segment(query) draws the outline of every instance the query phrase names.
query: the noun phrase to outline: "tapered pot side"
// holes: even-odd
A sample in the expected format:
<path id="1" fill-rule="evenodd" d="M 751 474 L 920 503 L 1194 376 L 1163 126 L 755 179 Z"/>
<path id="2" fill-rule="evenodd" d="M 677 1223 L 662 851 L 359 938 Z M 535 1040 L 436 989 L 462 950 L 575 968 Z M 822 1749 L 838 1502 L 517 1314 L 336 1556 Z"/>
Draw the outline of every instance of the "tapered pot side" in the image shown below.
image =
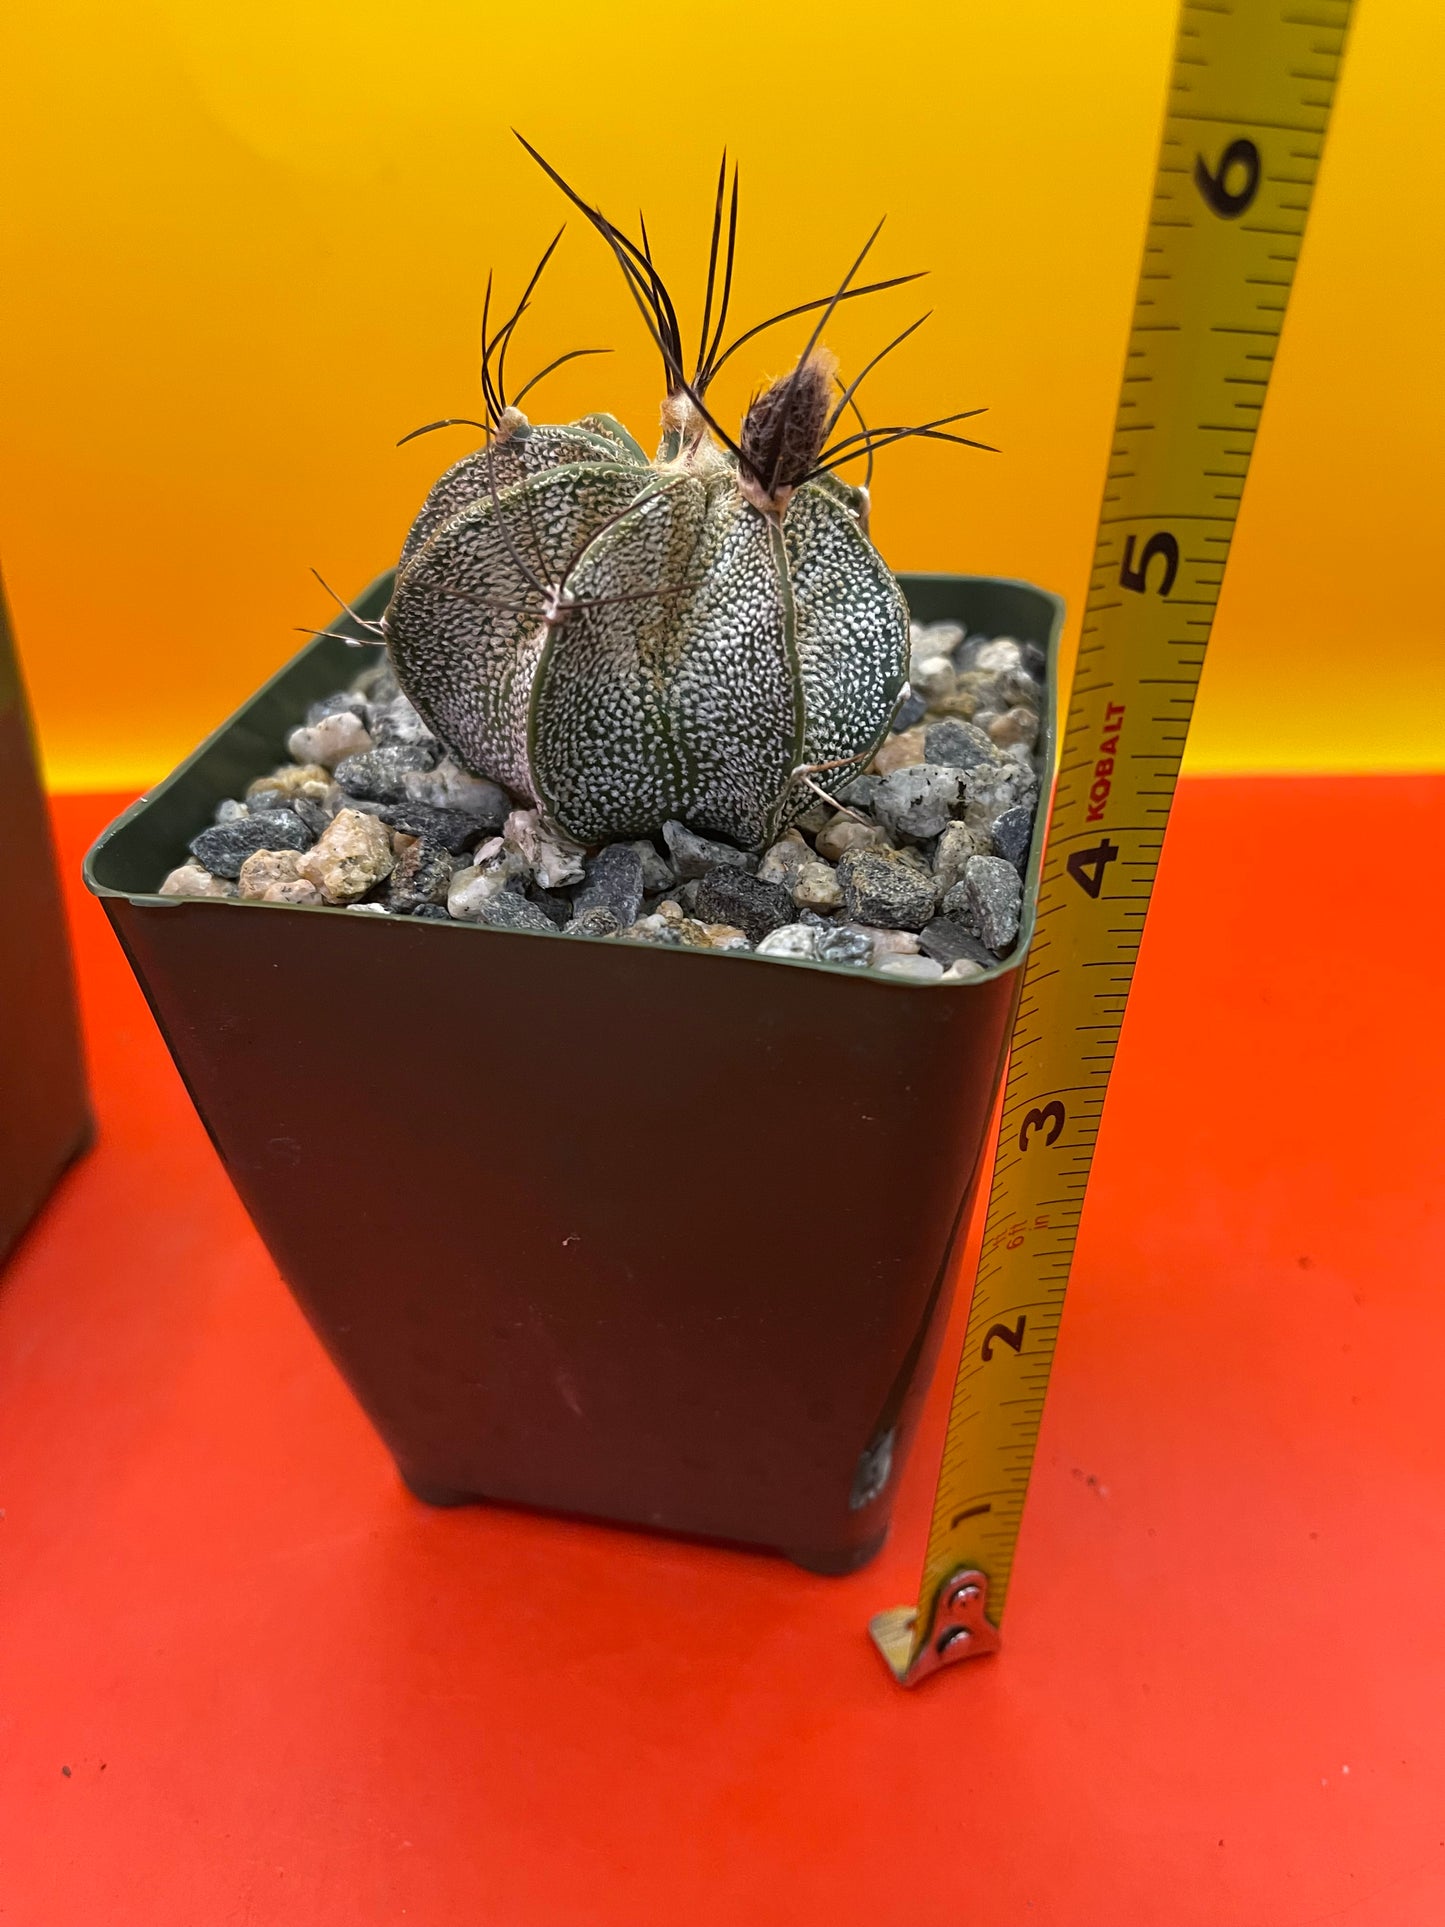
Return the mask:
<path id="1" fill-rule="evenodd" d="M 1029 860 L 1019 944 L 1004 965 L 967 983 L 922 985 L 826 966 L 280 905 L 162 899 L 155 888 L 217 805 L 275 764 L 277 745 L 308 703 L 354 677 L 366 658 L 325 637 L 304 650 L 173 774 L 101 835 L 85 864 L 212 1140 L 286 1282 L 417 1494 L 432 1501 L 497 1500 L 774 1548 L 817 1570 L 852 1570 L 881 1544 L 913 1422 L 947 1314 L 954 1249 L 977 1181 L 1033 921 L 1045 806 Z M 1052 769 L 1059 600 L 1024 583 L 940 575 L 899 577 L 915 618 L 1040 643 L 1049 655 L 1043 755 Z M 379 614 L 391 588 L 385 576 L 359 602 L 360 615 Z"/>

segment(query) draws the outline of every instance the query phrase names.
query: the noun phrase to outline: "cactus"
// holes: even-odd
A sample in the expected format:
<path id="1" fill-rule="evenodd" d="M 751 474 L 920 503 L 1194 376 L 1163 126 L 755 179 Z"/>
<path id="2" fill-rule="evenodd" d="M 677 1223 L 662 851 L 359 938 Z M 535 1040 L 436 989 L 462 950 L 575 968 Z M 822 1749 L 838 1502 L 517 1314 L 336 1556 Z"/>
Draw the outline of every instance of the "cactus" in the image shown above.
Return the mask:
<path id="1" fill-rule="evenodd" d="M 734 442 L 710 414 L 704 397 L 721 364 L 759 328 L 722 347 L 737 224 L 737 170 L 726 227 L 726 266 L 717 303 L 726 172 L 719 175 L 705 309 L 695 371 L 687 377 L 675 308 L 654 267 L 646 236 L 634 243 L 533 155 L 611 247 L 662 355 L 667 386 L 661 444 L 653 460 L 611 416 L 596 414 L 567 425 L 534 425 L 506 398 L 505 353 L 556 239 L 508 322 L 491 335 L 484 310 L 482 376 L 486 441 L 436 482 L 408 537 L 383 627 L 398 683 L 457 762 L 536 804 L 550 822 L 584 846 L 653 833 L 671 819 L 751 848 L 776 837 L 816 796 L 822 771 L 836 787 L 864 768 L 886 736 L 906 682 L 909 616 L 900 590 L 868 537 L 868 491 L 840 481 L 837 468 L 909 433 L 962 442 L 939 422 L 830 439 L 858 384 L 844 390 L 819 340 L 838 303 L 914 277 L 854 286 L 867 246 L 835 294 L 788 313 L 822 312 L 795 369 L 754 399 Z"/>

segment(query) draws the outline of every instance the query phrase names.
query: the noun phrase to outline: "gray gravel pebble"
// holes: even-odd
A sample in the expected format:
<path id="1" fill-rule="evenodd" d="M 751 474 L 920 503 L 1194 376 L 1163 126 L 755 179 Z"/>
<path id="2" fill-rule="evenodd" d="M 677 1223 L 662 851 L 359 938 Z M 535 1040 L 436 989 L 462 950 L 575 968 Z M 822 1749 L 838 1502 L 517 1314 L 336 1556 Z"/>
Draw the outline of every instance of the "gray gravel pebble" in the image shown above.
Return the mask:
<path id="1" fill-rule="evenodd" d="M 235 818 L 212 826 L 193 838 L 188 847 L 203 867 L 213 875 L 230 879 L 238 878 L 245 859 L 263 849 L 309 850 L 316 836 L 291 809 L 281 808 Z"/>
<path id="2" fill-rule="evenodd" d="M 872 810 L 879 823 L 894 837 L 920 840 L 939 835 L 946 828 L 960 793 L 960 772 L 941 765 L 926 763 L 900 768 L 880 780 L 872 797 Z"/>
<path id="3" fill-rule="evenodd" d="M 556 926 L 539 907 L 515 892 L 504 889 L 475 907 L 472 920 L 488 928 L 524 931 L 553 935 L 557 934 Z"/>
<path id="4" fill-rule="evenodd" d="M 506 791 L 497 783 L 470 775 L 446 756 L 434 768 L 408 771 L 402 779 L 407 800 L 439 808 L 455 810 L 477 820 L 485 830 L 494 831 L 502 827 L 515 806 Z"/>
<path id="5" fill-rule="evenodd" d="M 768 933 L 756 946 L 757 954 L 812 959 L 817 955 L 818 931 L 811 925 L 799 922 L 785 925 Z"/>
<path id="6" fill-rule="evenodd" d="M 334 770 L 335 781 L 350 796 L 381 803 L 401 803 L 406 797 L 404 778 L 407 773 L 430 769 L 436 760 L 434 748 L 425 745 L 392 743 L 343 759 Z"/>
<path id="7" fill-rule="evenodd" d="M 926 697 L 912 690 L 901 702 L 891 724 L 891 731 L 896 734 L 908 730 L 921 721 L 927 711 L 928 705 Z"/>
<path id="8" fill-rule="evenodd" d="M 474 848 L 484 835 L 485 827 L 476 817 L 408 800 L 383 806 L 379 812 L 382 822 L 403 833 L 427 838 L 455 854 Z"/>
<path id="9" fill-rule="evenodd" d="M 599 903 L 572 918 L 564 927 L 566 935 L 605 937 L 614 935 L 624 926 L 612 909 L 604 903 Z"/>
<path id="10" fill-rule="evenodd" d="M 848 917 L 856 921 L 899 930 L 920 931 L 935 913 L 936 897 L 932 879 L 896 852 L 856 848 L 845 853 L 838 866 L 838 875 L 844 894 Z"/>
<path id="11" fill-rule="evenodd" d="M 924 740 L 926 761 L 930 764 L 942 765 L 962 770 L 993 765 L 999 761 L 996 749 L 986 733 L 972 724 L 956 718 L 948 718 L 927 727 Z"/>
<path id="12" fill-rule="evenodd" d="M 962 924 L 947 916 L 938 916 L 931 921 L 919 932 L 919 943 L 922 951 L 947 967 L 963 958 L 986 968 L 992 967 L 997 960 L 978 936 L 969 932 Z"/>
<path id="13" fill-rule="evenodd" d="M 751 942 L 757 944 L 771 932 L 795 921 L 795 907 L 787 890 L 780 885 L 767 883 L 744 871 L 729 867 L 720 867 L 711 871 L 699 881 L 694 897 L 695 915 L 705 923 L 732 925 L 743 930 Z"/>
<path id="14" fill-rule="evenodd" d="M 394 910 L 410 912 L 425 904 L 445 905 L 452 874 L 451 856 L 444 845 L 421 836 L 397 858 L 388 883 L 388 904 Z"/>
<path id="15" fill-rule="evenodd" d="M 364 722 L 368 706 L 366 697 L 357 690 L 343 690 L 335 692 L 312 703 L 306 711 L 304 720 L 306 727 L 313 727 L 328 717 L 337 714 L 351 714 Z"/>
<path id="16" fill-rule="evenodd" d="M 755 871 L 759 862 L 757 856 L 723 843 L 696 834 L 677 821 L 664 825 L 663 834 L 679 879 L 686 880 L 700 878 L 720 867 L 731 867 L 750 872 Z"/>
<path id="17" fill-rule="evenodd" d="M 859 967 L 868 965 L 872 960 L 873 944 L 867 933 L 847 925 L 834 925 L 825 932 L 819 931 L 816 938 L 816 956 L 822 961 Z"/>
<path id="18" fill-rule="evenodd" d="M 1025 867 L 1032 841 L 1034 811 L 1021 803 L 1003 811 L 993 822 L 990 833 L 996 854 L 1021 870 Z"/>
<path id="19" fill-rule="evenodd" d="M 586 860 L 584 881 L 573 893 L 574 911 L 579 917 L 594 908 L 606 907 L 613 913 L 619 928 L 626 928 L 639 918 L 644 892 L 642 859 L 635 843 L 614 843 L 604 847 Z"/>
<path id="20" fill-rule="evenodd" d="M 999 857 L 977 856 L 968 860 L 962 881 L 949 892 L 944 903 L 945 913 L 959 922 L 967 932 L 978 937 L 995 953 L 1005 951 L 1018 934 L 1023 886 L 1016 868 Z"/>

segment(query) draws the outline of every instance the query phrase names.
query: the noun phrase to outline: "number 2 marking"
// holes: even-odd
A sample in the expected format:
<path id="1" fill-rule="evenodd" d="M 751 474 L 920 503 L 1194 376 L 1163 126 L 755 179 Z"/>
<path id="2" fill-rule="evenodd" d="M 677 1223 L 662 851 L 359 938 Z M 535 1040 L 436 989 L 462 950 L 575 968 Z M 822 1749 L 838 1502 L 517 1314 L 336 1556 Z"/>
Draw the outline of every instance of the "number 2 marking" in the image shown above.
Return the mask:
<path id="1" fill-rule="evenodd" d="M 1031 1110 L 1025 1117 L 1020 1128 L 1018 1140 L 1020 1151 L 1028 1149 L 1030 1131 L 1048 1131 L 1043 1140 L 1046 1147 L 1052 1145 L 1057 1141 L 1066 1121 L 1065 1108 L 1059 1100 L 1053 1100 L 1042 1107 Z"/>
<path id="2" fill-rule="evenodd" d="M 1000 1323 L 991 1326 L 982 1343 L 981 1356 L 984 1362 L 990 1362 L 994 1355 L 993 1348 L 995 1338 L 1017 1353 L 1021 1352 L 1026 1326 L 1026 1314 L 1020 1314 L 1013 1328 Z"/>

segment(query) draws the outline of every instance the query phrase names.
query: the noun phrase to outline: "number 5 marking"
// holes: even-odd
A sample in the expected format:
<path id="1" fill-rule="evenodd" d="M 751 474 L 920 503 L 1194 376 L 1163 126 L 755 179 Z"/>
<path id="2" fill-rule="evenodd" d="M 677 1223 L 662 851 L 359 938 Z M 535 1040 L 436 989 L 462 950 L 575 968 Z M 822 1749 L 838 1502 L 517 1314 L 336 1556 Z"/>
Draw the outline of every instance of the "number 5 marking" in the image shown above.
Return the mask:
<path id="1" fill-rule="evenodd" d="M 1031 1110 L 1024 1119 L 1020 1128 L 1018 1142 L 1021 1151 L 1028 1149 L 1030 1131 L 1048 1130 L 1043 1142 L 1047 1148 L 1057 1141 L 1066 1121 L 1065 1108 L 1059 1100 L 1053 1100 L 1042 1107 Z"/>
<path id="2" fill-rule="evenodd" d="M 1177 539 L 1168 532 L 1160 531 L 1150 536 L 1141 551 L 1137 568 L 1134 564 L 1135 536 L 1127 537 L 1119 575 L 1120 586 L 1142 594 L 1148 590 L 1147 574 L 1150 561 L 1157 556 L 1164 558 L 1165 568 L 1156 593 L 1167 597 L 1176 581 L 1180 560 L 1180 553 Z"/>

